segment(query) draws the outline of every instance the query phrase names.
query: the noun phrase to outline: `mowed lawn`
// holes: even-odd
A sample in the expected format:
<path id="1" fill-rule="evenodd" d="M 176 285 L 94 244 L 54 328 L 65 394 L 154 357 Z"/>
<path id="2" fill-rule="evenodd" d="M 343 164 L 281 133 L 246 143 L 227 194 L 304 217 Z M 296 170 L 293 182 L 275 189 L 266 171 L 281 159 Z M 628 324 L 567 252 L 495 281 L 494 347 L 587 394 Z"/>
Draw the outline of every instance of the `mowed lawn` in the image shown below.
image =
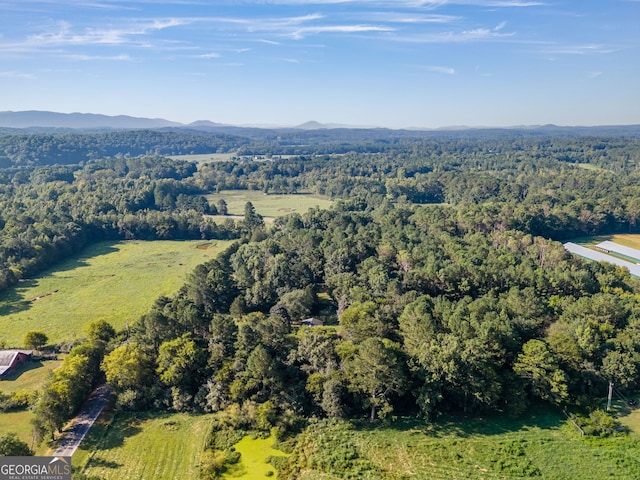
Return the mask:
<path id="1" fill-rule="evenodd" d="M 303 213 L 312 208 L 319 207 L 323 209 L 327 209 L 334 203 L 327 197 L 310 194 L 265 194 L 261 191 L 247 190 L 224 190 L 215 194 L 210 194 L 206 196 L 207 200 L 212 204 L 217 204 L 220 199 L 224 199 L 227 204 L 229 215 L 243 216 L 246 203 L 250 201 L 254 205 L 256 212 L 264 217 L 276 217 L 288 214 L 294 212 Z"/>
<path id="2" fill-rule="evenodd" d="M 10 347 L 21 347 L 26 331 L 39 330 L 47 334 L 51 344 L 82 336 L 84 327 L 93 320 L 106 320 L 117 329 L 123 329 L 125 325 L 134 323 L 140 316 L 148 311 L 158 297 L 175 293 L 184 283 L 188 275 L 197 265 L 212 259 L 231 243 L 226 241 L 125 241 L 121 242 L 102 242 L 85 249 L 79 255 L 60 264 L 38 277 L 26 281 L 0 295 L 0 340 Z"/>
<path id="3" fill-rule="evenodd" d="M 108 480 L 112 479 L 123 480 L 200 480 L 198 466 L 213 419 L 213 415 L 191 415 L 184 413 L 147 413 L 129 414 L 121 413 L 116 415 L 109 427 L 93 428 L 90 435 L 74 456 L 74 468 L 78 470 L 83 468 L 77 461 L 85 462 L 84 471 L 89 476 L 93 475 Z"/>

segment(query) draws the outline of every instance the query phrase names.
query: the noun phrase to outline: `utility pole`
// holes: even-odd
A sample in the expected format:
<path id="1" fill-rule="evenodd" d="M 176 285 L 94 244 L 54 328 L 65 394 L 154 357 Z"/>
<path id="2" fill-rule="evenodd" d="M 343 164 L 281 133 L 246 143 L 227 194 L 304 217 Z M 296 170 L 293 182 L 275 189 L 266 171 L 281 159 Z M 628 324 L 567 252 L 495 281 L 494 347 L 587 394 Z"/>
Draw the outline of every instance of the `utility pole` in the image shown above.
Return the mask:
<path id="1" fill-rule="evenodd" d="M 611 381 L 609 384 L 608 400 L 607 405 L 607 412 L 609 412 L 611 407 L 612 398 L 613 388 L 613 384 Z"/>

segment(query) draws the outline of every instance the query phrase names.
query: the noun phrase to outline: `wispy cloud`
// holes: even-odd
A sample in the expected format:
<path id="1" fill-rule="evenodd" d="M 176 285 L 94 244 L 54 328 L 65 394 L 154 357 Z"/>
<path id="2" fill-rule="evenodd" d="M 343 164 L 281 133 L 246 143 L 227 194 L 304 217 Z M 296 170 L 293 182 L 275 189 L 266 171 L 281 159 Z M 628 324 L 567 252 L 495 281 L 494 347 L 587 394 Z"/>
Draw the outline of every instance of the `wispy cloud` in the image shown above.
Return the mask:
<path id="1" fill-rule="evenodd" d="M 24 73 L 12 71 L 0 71 L 0 78 L 11 78 L 28 79 L 30 80 L 35 78 L 36 77 L 32 74 L 28 73 Z"/>
<path id="2" fill-rule="evenodd" d="M 388 38 L 397 41 L 416 43 L 459 43 L 479 41 L 485 41 L 505 39 L 514 36 L 515 32 L 504 33 L 500 31 L 507 25 L 504 22 L 491 29 L 487 28 L 479 28 L 466 30 L 431 33 L 417 34 L 401 36 L 391 36 Z"/>
<path id="3" fill-rule="evenodd" d="M 542 52 L 546 54 L 569 55 L 595 55 L 613 53 L 615 50 L 599 44 L 588 44 L 586 45 L 553 45 L 546 47 Z"/>
<path id="4" fill-rule="evenodd" d="M 435 8 L 447 5 L 466 5 L 484 7 L 528 7 L 545 5 L 545 2 L 518 0 L 396 0 L 395 5 L 402 7 L 422 7 Z M 266 3 L 286 5 L 320 5 L 343 4 L 355 4 L 373 6 L 389 6 L 389 1 L 365 0 L 267 0 Z M 263 0 L 254 0 L 254 3 L 265 3 Z"/>
<path id="5" fill-rule="evenodd" d="M 435 73 L 450 75 L 455 75 L 456 72 L 454 68 L 442 66 L 423 66 L 422 68 L 427 71 Z"/>
<path id="6" fill-rule="evenodd" d="M 110 56 L 90 55 L 76 54 L 64 54 L 59 56 L 69 60 L 82 61 L 132 61 L 132 56 L 125 54 Z"/>
<path id="7" fill-rule="evenodd" d="M 80 31 L 75 31 L 73 27 L 69 22 L 63 21 L 59 22 L 47 31 L 29 36 L 23 41 L 0 43 L 0 51 L 36 51 L 54 47 L 100 45 L 121 45 L 135 42 L 137 38 L 145 36 L 153 32 L 186 24 L 184 20 L 172 18 L 170 19 L 150 19 L 131 26 L 118 28 L 85 28 Z"/>
<path id="8" fill-rule="evenodd" d="M 372 12 L 364 14 L 363 17 L 374 21 L 380 21 L 392 23 L 421 24 L 426 24 L 430 23 L 439 24 L 444 24 L 454 22 L 462 19 L 459 16 L 431 14 L 423 14 L 411 12 L 404 12 L 390 11 L 388 12 Z"/>
<path id="9" fill-rule="evenodd" d="M 604 74 L 603 73 L 602 71 L 591 71 L 593 72 L 588 72 L 587 77 L 591 79 L 599 77 Z"/>
<path id="10" fill-rule="evenodd" d="M 393 31 L 393 29 L 389 27 L 369 25 L 320 25 L 318 26 L 311 26 L 299 28 L 287 35 L 295 39 L 300 39 L 312 34 L 329 33 L 351 33 L 374 32 L 386 32 Z"/>

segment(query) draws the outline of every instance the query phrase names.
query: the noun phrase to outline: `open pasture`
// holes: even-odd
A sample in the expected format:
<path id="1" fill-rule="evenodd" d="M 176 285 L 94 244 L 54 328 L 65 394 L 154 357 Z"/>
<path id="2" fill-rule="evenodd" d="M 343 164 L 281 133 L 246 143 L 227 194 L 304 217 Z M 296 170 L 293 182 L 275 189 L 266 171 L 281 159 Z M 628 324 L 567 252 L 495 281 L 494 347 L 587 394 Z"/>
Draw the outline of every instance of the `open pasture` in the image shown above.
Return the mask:
<path id="1" fill-rule="evenodd" d="M 6 375 L 0 383 L 0 391 L 4 393 L 9 394 L 21 391 L 35 391 L 42 388 L 52 371 L 57 368 L 62 364 L 62 359 L 57 360 L 32 360 L 22 365 L 20 365 L 11 372 Z M 2 420 L 2 415 L 0 412 L 0 423 Z"/>
<path id="2" fill-rule="evenodd" d="M 106 479 L 131 480 L 175 480 L 196 480 L 200 479 L 198 466 L 210 428 L 212 415 L 191 415 L 183 413 L 170 414 L 162 413 L 117 414 L 109 425 L 95 425 L 80 450 L 74 454 L 73 463 L 76 470 L 84 468 L 84 473 Z"/>
<path id="3" fill-rule="evenodd" d="M 429 422 L 411 418 L 402 418 L 383 425 L 363 422 L 352 428 L 331 424 L 316 430 L 314 436 L 309 437 L 303 449 L 312 465 L 333 465 L 333 474 L 308 466 L 299 474 L 301 479 L 337 479 L 359 471 L 358 478 L 368 478 L 396 480 L 417 479 L 506 479 L 527 478 L 581 480 L 600 478 L 640 478 L 640 436 L 633 431 L 629 434 L 607 438 L 584 438 L 567 423 L 563 413 L 540 407 L 519 420 L 501 416 L 481 418 L 452 417 Z M 107 479 L 198 479 L 197 464 L 206 442 L 213 415 L 168 414 L 164 413 L 128 414 L 119 413 L 109 424 L 109 415 L 93 428 L 87 440 L 74 456 L 74 467 L 79 470 L 86 464 L 84 473 Z M 223 478 L 251 479 L 275 477 L 275 473 L 265 461 L 267 455 L 283 455 L 271 446 L 273 439 L 254 440 L 246 437 L 234 447 L 241 453 L 241 462 L 224 474 Z M 349 467 L 348 463 L 334 463 L 342 452 L 360 467 Z M 334 451 L 325 447 L 335 445 Z M 356 458 L 350 454 L 357 449 Z"/>
<path id="4" fill-rule="evenodd" d="M 573 240 L 573 242 L 586 247 L 593 247 L 598 244 L 605 241 L 609 241 L 640 250 L 640 234 L 613 234 L 611 235 L 603 235 L 588 237 L 583 237 Z"/>
<path id="5" fill-rule="evenodd" d="M 39 330 L 45 332 L 51 344 L 83 335 L 83 327 L 95 320 L 105 320 L 119 330 L 132 323 L 149 310 L 155 300 L 162 295 L 171 295 L 183 285 L 187 276 L 195 266 L 213 258 L 230 243 L 219 241 L 125 241 L 121 242 L 103 242 L 90 246 L 77 256 L 61 263 L 40 276 L 23 282 L 0 295 L 0 341 L 5 341 L 8 347 L 22 347 L 25 333 L 31 330 Z"/>
<path id="6" fill-rule="evenodd" d="M 210 203 L 215 205 L 220 199 L 224 199 L 227 204 L 229 215 L 243 216 L 246 203 L 250 202 L 254 205 L 256 212 L 264 217 L 278 217 L 292 212 L 303 213 L 312 208 L 319 207 L 325 209 L 329 208 L 333 202 L 326 197 L 310 194 L 265 194 L 261 191 L 249 190 L 223 190 L 222 192 L 207 195 L 206 198 Z"/>
<path id="7" fill-rule="evenodd" d="M 188 161 L 195 162 L 199 164 L 203 164 L 215 162 L 219 162 L 230 161 L 237 154 L 233 153 L 210 153 L 208 154 L 177 155 L 170 155 L 169 157 L 176 160 L 183 160 Z"/>
<path id="8" fill-rule="evenodd" d="M 489 480 L 527 478 L 574 480 L 591 480 L 597 478 L 640 478 L 640 436 L 632 432 L 627 436 L 604 438 L 582 438 L 577 431 L 566 423 L 563 413 L 539 409 L 520 419 L 512 419 L 505 416 L 485 418 L 450 418 L 431 423 L 414 419 L 400 419 L 385 426 L 363 424 L 337 433 L 335 427 L 328 427 L 326 433 L 332 437 L 332 444 L 341 443 L 355 445 L 359 455 L 353 465 L 370 465 L 362 470 L 359 478 L 396 480 L 415 479 L 443 480 L 460 479 L 478 479 Z M 314 452 L 312 457 L 319 455 L 316 465 L 323 465 L 323 455 L 328 461 L 333 452 L 321 450 L 323 430 L 316 432 L 318 446 L 308 445 L 305 451 Z M 306 480 L 343 478 L 340 473 L 332 474 L 318 471 L 312 467 L 303 471 L 299 478 Z"/>

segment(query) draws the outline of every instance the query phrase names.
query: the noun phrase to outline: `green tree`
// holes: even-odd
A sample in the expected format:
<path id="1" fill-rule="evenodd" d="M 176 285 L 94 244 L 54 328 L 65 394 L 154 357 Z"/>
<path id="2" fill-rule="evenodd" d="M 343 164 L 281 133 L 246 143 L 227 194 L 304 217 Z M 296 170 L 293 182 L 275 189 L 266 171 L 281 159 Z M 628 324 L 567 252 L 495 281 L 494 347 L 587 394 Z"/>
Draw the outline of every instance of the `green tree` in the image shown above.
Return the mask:
<path id="1" fill-rule="evenodd" d="M 226 201 L 223 199 L 221 199 L 217 202 L 216 207 L 219 215 L 223 215 L 224 216 L 228 215 L 228 207 Z"/>
<path id="2" fill-rule="evenodd" d="M 0 436 L 0 456 L 31 456 L 33 453 L 26 442 L 19 439 L 16 433 L 10 432 Z"/>
<path id="3" fill-rule="evenodd" d="M 516 374 L 529 381 L 530 386 L 534 395 L 542 399 L 558 404 L 565 402 L 568 398 L 567 378 L 565 374 L 560 368 L 556 359 L 546 343 L 540 340 L 532 339 L 523 345 L 522 352 L 518 356 L 513 368 Z"/>
<path id="4" fill-rule="evenodd" d="M 406 387 L 407 380 L 404 365 L 397 346 L 387 341 L 374 337 L 370 337 L 359 344 L 358 349 L 353 359 L 345 362 L 345 369 L 350 386 L 355 391 L 365 395 L 366 401 L 370 409 L 370 421 L 375 420 L 376 414 L 383 419 L 393 409 L 389 401 L 391 395 L 403 393 Z"/>
<path id="5" fill-rule="evenodd" d="M 354 303 L 343 311 L 340 317 L 340 323 L 344 328 L 347 338 L 354 343 L 358 343 L 371 336 L 384 337 L 388 332 L 388 326 L 383 323 L 377 313 L 379 306 L 371 300 L 363 303 L 358 302 Z"/>
<path id="6" fill-rule="evenodd" d="M 151 356 L 141 345 L 131 342 L 118 347 L 103 358 L 102 366 L 107 382 L 118 396 L 120 404 L 123 408 L 135 410 L 142 407 L 153 399 L 153 392 L 157 382 L 155 374 L 155 365 Z"/>
<path id="7" fill-rule="evenodd" d="M 48 336 L 44 332 L 38 331 L 30 331 L 25 334 L 23 343 L 27 348 L 35 350 L 40 350 L 48 341 Z"/>
<path id="8" fill-rule="evenodd" d="M 174 390 L 174 400 L 180 397 L 181 410 L 189 406 L 190 399 L 197 391 L 206 377 L 208 354 L 207 350 L 199 345 L 191 334 L 187 333 L 173 340 L 164 342 L 159 348 L 157 360 L 158 365 L 156 370 L 162 383 Z"/>
<path id="9" fill-rule="evenodd" d="M 88 324 L 86 331 L 87 337 L 90 341 L 95 343 L 98 342 L 107 343 L 115 337 L 116 333 L 115 329 L 105 320 L 97 320 Z"/>

